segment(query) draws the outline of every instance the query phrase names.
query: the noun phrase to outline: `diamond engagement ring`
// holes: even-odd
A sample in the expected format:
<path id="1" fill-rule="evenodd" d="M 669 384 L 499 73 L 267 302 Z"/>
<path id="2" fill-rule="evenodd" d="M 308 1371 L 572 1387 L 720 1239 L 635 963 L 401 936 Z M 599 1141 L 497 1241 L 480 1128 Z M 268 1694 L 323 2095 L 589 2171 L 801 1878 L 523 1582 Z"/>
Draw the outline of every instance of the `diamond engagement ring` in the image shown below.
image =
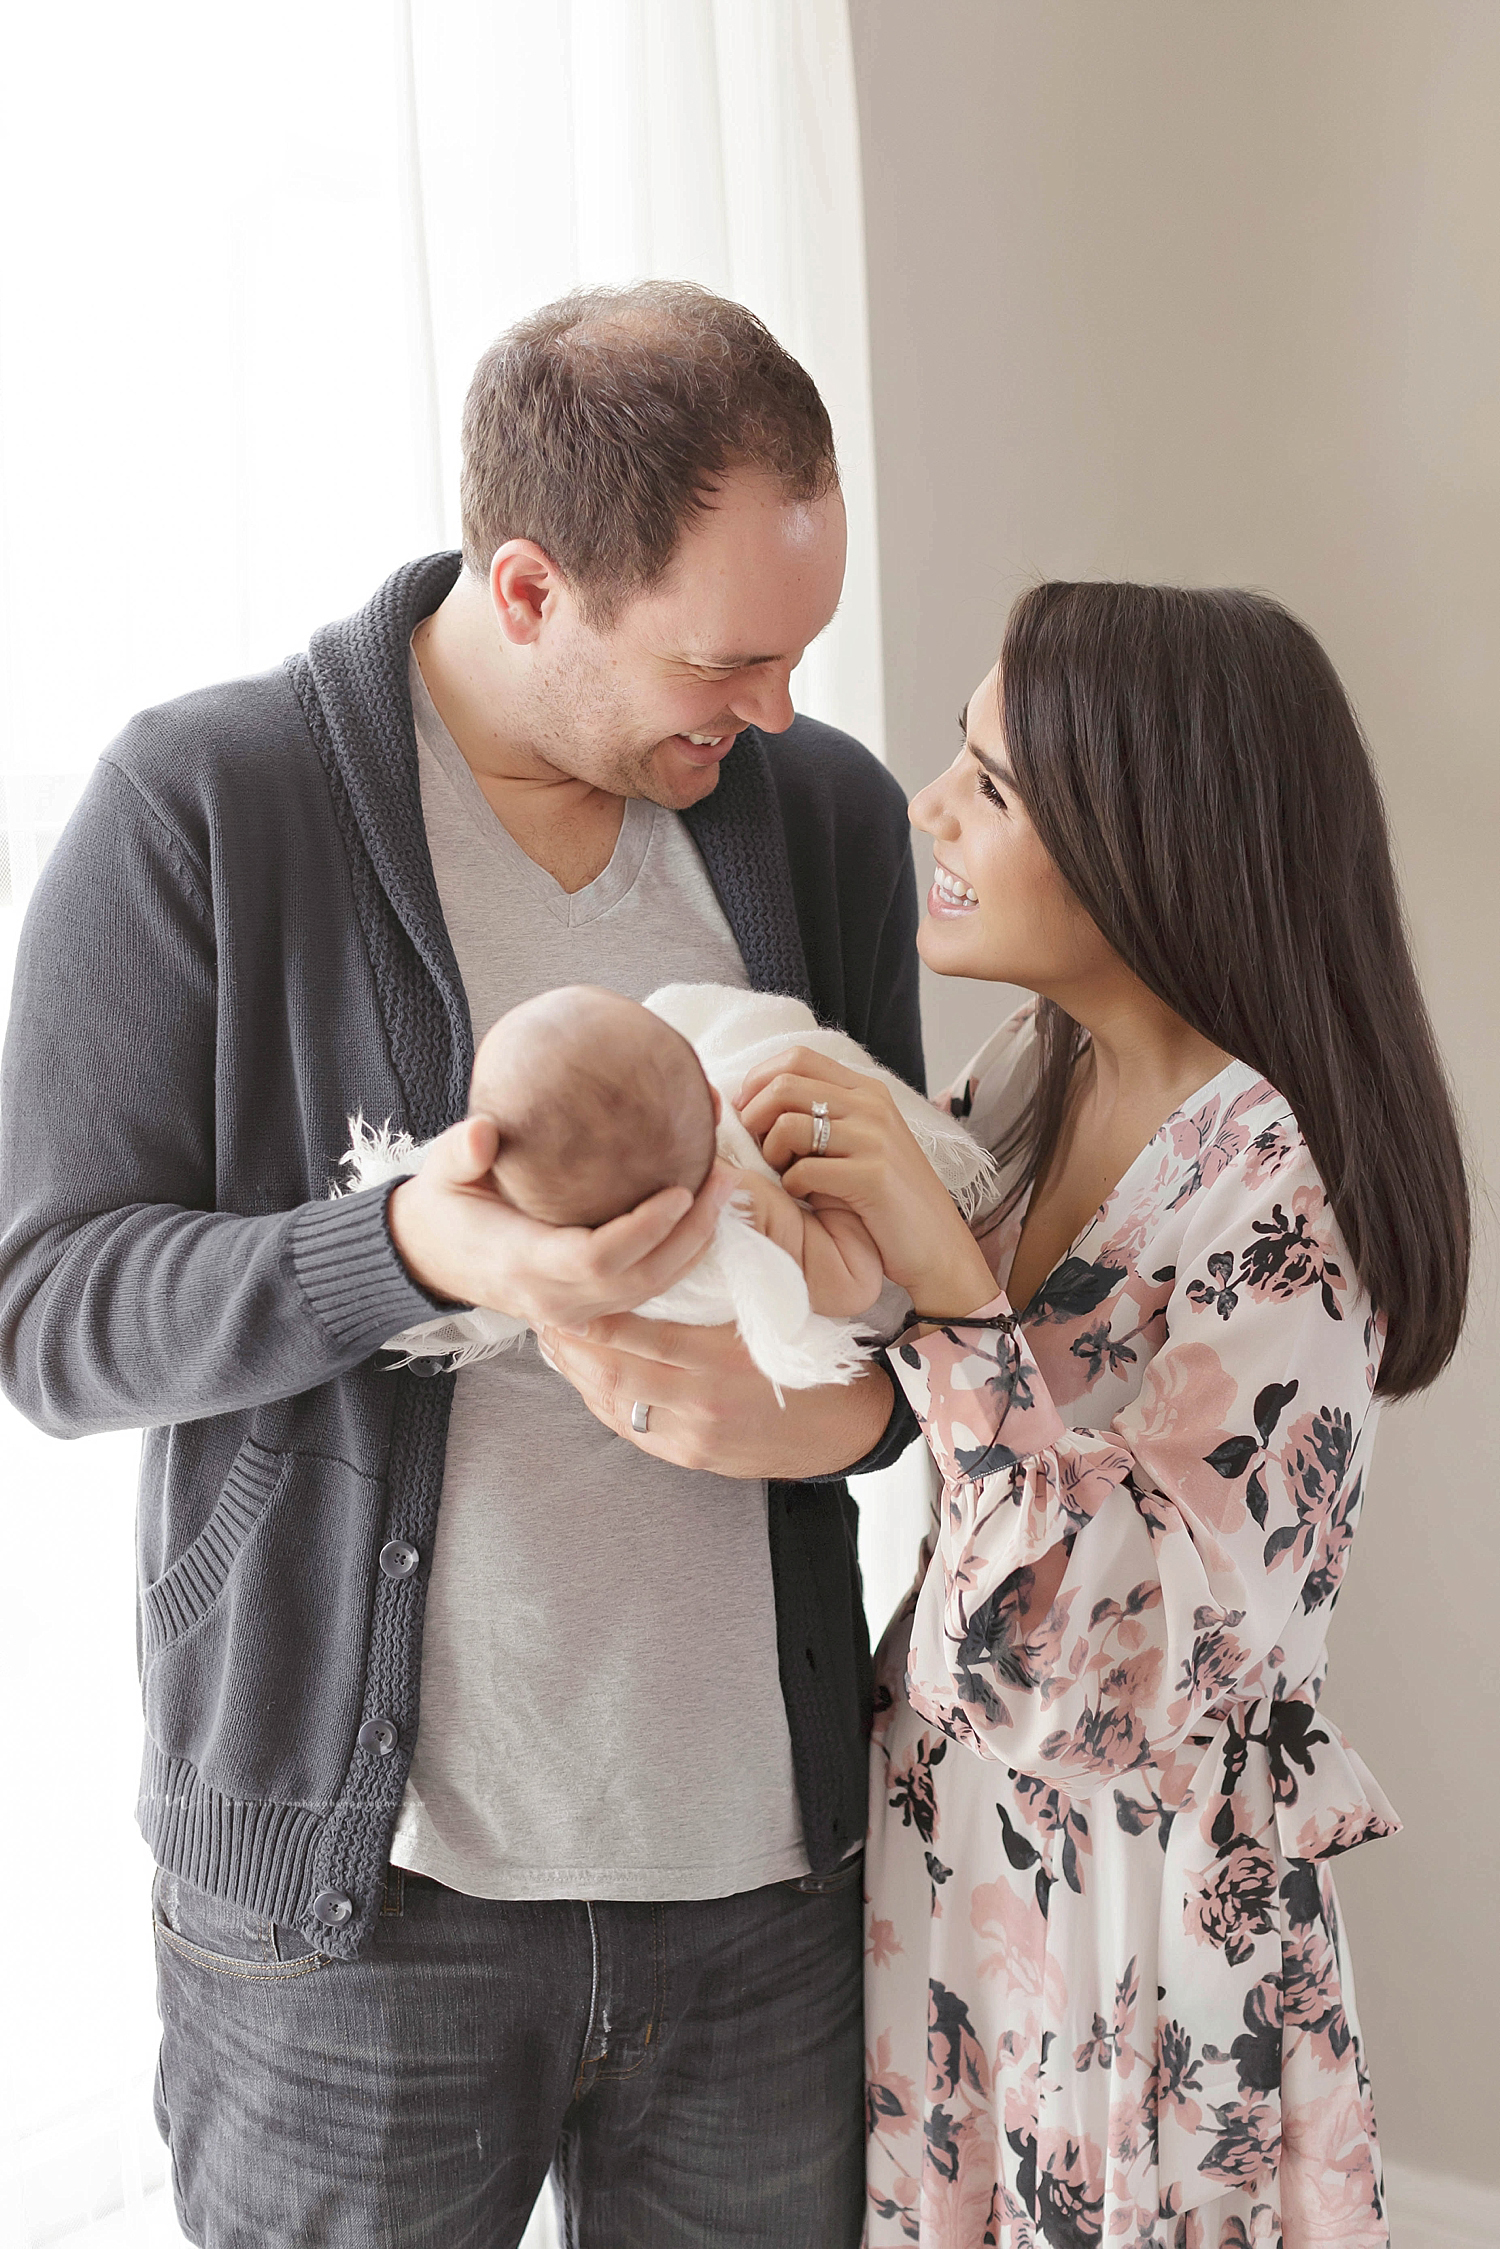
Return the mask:
<path id="1" fill-rule="evenodd" d="M 816 1158 L 827 1153 L 831 1137 L 831 1128 L 827 1102 L 815 1101 L 812 1105 L 813 1136 L 811 1154 Z"/>
<path id="2" fill-rule="evenodd" d="M 646 1433 L 649 1426 L 650 1405 L 639 1400 L 632 1403 L 630 1414 L 630 1427 L 637 1433 Z"/>

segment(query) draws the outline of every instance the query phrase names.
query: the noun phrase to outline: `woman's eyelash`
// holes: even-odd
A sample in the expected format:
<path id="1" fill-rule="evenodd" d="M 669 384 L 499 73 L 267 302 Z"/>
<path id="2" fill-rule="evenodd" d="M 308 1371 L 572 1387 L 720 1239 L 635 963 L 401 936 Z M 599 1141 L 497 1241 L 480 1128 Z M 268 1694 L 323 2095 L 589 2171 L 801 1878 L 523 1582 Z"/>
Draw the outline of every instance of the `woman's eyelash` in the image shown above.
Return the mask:
<path id="1" fill-rule="evenodd" d="M 1006 809 L 1006 802 L 989 775 L 981 768 L 978 778 L 979 793 L 999 809 Z"/>

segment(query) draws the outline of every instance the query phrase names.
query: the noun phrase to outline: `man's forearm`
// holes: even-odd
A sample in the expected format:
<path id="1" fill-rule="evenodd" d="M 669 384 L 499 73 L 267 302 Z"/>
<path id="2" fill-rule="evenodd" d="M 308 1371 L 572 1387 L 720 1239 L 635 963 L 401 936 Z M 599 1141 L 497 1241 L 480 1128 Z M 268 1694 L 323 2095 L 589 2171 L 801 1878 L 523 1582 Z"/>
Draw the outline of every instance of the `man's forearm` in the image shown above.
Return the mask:
<path id="1" fill-rule="evenodd" d="M 896 1392 L 890 1377 L 878 1364 L 851 1384 L 789 1394 L 779 1426 L 767 1431 L 770 1440 L 759 1473 L 775 1480 L 835 1481 L 873 1452 L 890 1423 Z"/>
<path id="2" fill-rule="evenodd" d="M 50 1433 L 65 1436 L 199 1419 L 297 1394 L 356 1366 L 387 1337 L 435 1309 L 403 1270 L 385 1229 L 385 1189 L 344 1200 L 313 1203 L 263 1219 L 149 1206 L 96 1217 L 62 1238 L 50 1227 L 25 1248 L 13 1235 L 0 1281 L 0 1357 L 6 1393 L 23 1413 Z"/>

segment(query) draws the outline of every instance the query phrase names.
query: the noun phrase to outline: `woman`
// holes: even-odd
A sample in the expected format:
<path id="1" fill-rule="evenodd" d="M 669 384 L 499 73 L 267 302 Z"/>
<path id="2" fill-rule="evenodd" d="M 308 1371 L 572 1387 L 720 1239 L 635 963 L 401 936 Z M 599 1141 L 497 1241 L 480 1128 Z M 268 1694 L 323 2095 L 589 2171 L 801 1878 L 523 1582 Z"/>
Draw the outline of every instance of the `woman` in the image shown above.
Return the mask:
<path id="1" fill-rule="evenodd" d="M 892 1360 L 942 1472 L 943 1489 L 915 1588 L 882 1645 L 872 1772 L 867 1991 L 871 2246 L 1238 2249 L 1386 2243 L 1373 2113 L 1328 1860 L 1398 1822 L 1318 1701 L 1327 1624 L 1349 1556 L 1380 1402 L 1429 1384 L 1455 1348 L 1467 1279 L 1468 1208 L 1459 1136 L 1405 941 L 1377 785 L 1348 702 L 1316 641 L 1275 603 L 1243 593 L 1052 583 L 1020 599 L 998 664 L 970 701 L 961 756 L 911 807 L 939 865 L 919 945 L 935 971 L 1022 984 L 1040 997 L 996 1032 L 950 1098 L 1000 1160 L 997 1202 L 971 1235 L 928 1174 L 880 1090 L 808 1055 L 748 1090 L 745 1114 L 795 1194 L 839 1196 L 863 1216 L 916 1309 Z M 826 1155 L 809 1160 L 814 1099 L 831 1118 Z"/>

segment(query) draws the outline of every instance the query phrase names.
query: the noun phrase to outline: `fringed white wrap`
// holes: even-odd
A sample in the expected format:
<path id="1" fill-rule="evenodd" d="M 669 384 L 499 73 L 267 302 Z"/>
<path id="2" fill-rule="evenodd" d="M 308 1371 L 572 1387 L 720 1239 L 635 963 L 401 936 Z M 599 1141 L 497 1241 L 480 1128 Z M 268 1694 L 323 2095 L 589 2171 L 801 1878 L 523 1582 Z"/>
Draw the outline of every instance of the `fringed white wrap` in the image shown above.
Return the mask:
<path id="1" fill-rule="evenodd" d="M 879 1065 L 848 1035 L 821 1027 L 800 1000 L 711 985 L 666 986 L 643 1003 L 690 1041 L 724 1102 L 717 1151 L 730 1164 L 777 1178 L 732 1105 L 750 1071 L 794 1044 L 808 1048 L 886 1084 L 914 1136 L 965 1216 L 979 1208 L 995 1172 L 991 1157 L 964 1129 Z M 861 1338 L 861 1323 L 832 1319 L 811 1310 L 804 1276 L 795 1259 L 757 1232 L 733 1198 L 721 1215 L 714 1236 L 694 1268 L 668 1290 L 636 1308 L 641 1316 L 695 1326 L 735 1323 L 754 1363 L 779 1392 L 853 1380 L 876 1345 Z M 385 1346 L 405 1362 L 436 1357 L 460 1368 L 517 1344 L 527 1332 L 525 1321 L 477 1307 L 438 1317 L 392 1337 Z M 350 1120 L 351 1146 L 342 1161 L 351 1193 L 418 1170 L 427 1151 L 405 1135 L 370 1126 L 360 1115 Z"/>

